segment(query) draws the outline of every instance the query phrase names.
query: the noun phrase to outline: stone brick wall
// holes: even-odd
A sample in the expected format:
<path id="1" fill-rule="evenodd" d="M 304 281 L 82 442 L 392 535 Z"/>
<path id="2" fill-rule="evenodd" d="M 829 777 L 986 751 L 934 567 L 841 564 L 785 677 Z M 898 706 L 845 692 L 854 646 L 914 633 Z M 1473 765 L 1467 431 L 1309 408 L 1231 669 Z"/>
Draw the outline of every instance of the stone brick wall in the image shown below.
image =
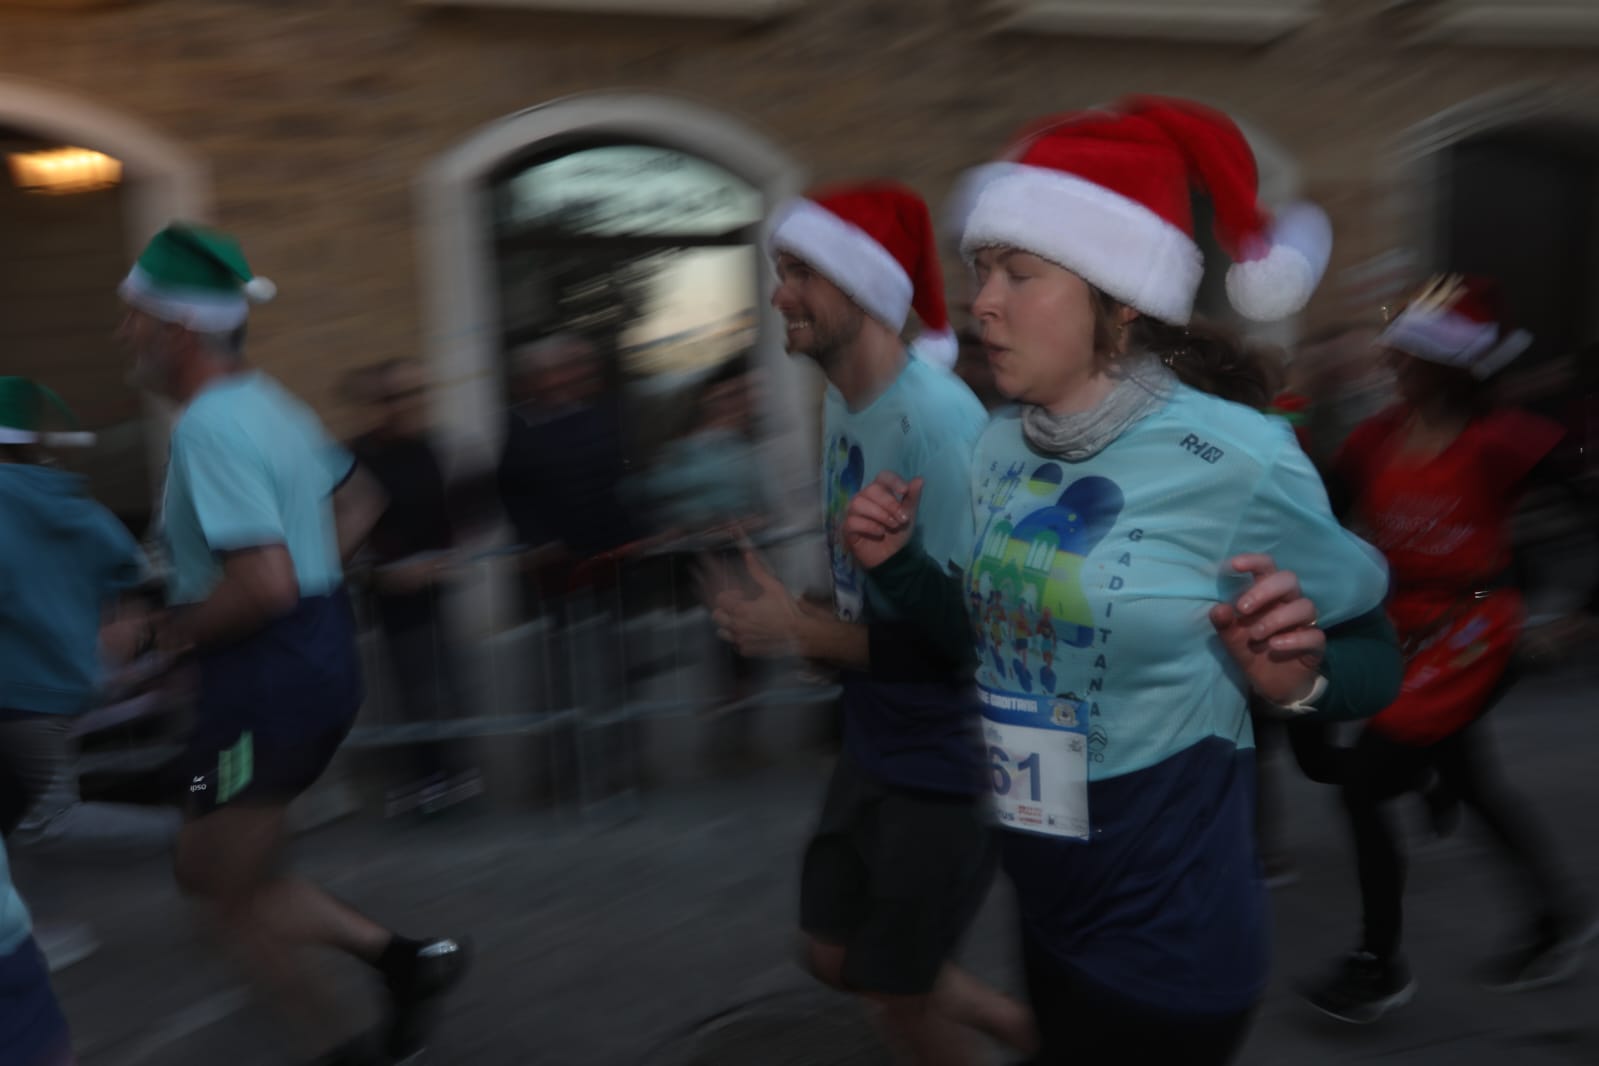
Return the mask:
<path id="1" fill-rule="evenodd" d="M 193 150 L 212 171 L 216 221 L 240 234 L 258 269 L 279 282 L 281 298 L 257 317 L 256 357 L 324 408 L 340 369 L 364 360 L 420 351 L 413 181 L 423 166 L 483 124 L 520 109 L 572 93 L 620 87 L 680 93 L 758 128 L 822 180 L 869 174 L 898 175 L 940 199 L 960 169 L 990 154 L 1018 124 L 1043 112 L 1091 104 L 1134 90 L 1189 94 L 1240 114 L 1300 163 L 1308 192 L 1331 210 L 1341 236 L 1334 266 L 1360 261 L 1391 242 L 1383 204 L 1394 178 L 1386 154 L 1407 127 L 1480 94 L 1528 84 L 1555 89 L 1578 113 L 1599 95 L 1599 67 L 1592 52 L 1408 46 L 1397 39 L 1377 0 L 1330 2 L 1318 23 L 1268 47 L 1245 47 L 990 34 L 991 20 L 970 0 L 814 0 L 791 17 L 765 25 L 422 9 L 398 0 L 164 0 L 67 13 L 0 9 L 0 74 L 24 76 L 126 113 Z"/>

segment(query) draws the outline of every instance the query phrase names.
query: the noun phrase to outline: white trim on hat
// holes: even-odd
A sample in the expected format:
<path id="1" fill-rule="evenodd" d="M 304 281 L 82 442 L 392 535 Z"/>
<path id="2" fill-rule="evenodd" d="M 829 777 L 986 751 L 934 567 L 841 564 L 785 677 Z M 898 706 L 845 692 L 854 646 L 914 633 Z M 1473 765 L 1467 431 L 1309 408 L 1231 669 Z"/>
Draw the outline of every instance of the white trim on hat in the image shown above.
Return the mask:
<path id="1" fill-rule="evenodd" d="M 175 323 L 197 332 L 216 333 L 231 331 L 244 323 L 248 316 L 249 302 L 242 291 L 237 295 L 181 286 L 164 285 L 153 278 L 136 263 L 119 287 L 118 292 L 125 302 L 164 321 Z"/>
<path id="2" fill-rule="evenodd" d="M 1073 174 L 1041 167 L 1015 164 L 989 169 L 971 198 L 960 249 L 968 260 L 984 247 L 1005 246 L 1030 252 L 1068 269 L 1121 302 L 1167 323 L 1187 324 L 1203 273 L 1203 255 L 1191 237 L 1140 203 Z"/>
<path id="3" fill-rule="evenodd" d="M 1469 370 L 1478 378 L 1486 378 L 1520 355 L 1532 343 L 1531 335 L 1519 330 L 1503 336 L 1497 324 L 1480 322 L 1451 312 L 1434 309 L 1409 308 L 1401 312 L 1377 339 L 1379 345 L 1393 348 L 1429 362 Z"/>
<path id="4" fill-rule="evenodd" d="M 61 448 L 84 448 L 93 447 L 97 441 L 96 434 L 86 431 L 47 431 L 42 433 L 10 427 L 0 427 L 0 445 L 41 443 L 47 446 Z"/>
<path id="5" fill-rule="evenodd" d="M 827 277 L 866 312 L 898 333 L 904 328 L 913 300 L 914 286 L 908 273 L 891 253 L 863 230 L 809 199 L 800 198 L 783 205 L 775 215 L 769 246 L 774 257 L 779 252 L 791 253 Z"/>

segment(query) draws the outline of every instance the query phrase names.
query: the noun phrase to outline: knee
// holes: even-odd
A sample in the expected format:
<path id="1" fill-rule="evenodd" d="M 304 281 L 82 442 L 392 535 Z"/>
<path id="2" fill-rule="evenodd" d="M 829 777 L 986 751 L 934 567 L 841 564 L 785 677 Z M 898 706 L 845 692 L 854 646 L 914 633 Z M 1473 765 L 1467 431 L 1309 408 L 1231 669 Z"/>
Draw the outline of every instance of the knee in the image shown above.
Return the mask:
<path id="1" fill-rule="evenodd" d="M 928 1017 L 929 1009 L 929 996 L 871 994 L 866 997 L 880 1024 L 893 1032 L 902 1036 L 918 1031 Z"/>
<path id="2" fill-rule="evenodd" d="M 802 949 L 805 967 L 820 981 L 832 987 L 840 989 L 845 988 L 843 973 L 845 949 L 836 945 L 826 944 L 814 939 L 806 939 Z"/>

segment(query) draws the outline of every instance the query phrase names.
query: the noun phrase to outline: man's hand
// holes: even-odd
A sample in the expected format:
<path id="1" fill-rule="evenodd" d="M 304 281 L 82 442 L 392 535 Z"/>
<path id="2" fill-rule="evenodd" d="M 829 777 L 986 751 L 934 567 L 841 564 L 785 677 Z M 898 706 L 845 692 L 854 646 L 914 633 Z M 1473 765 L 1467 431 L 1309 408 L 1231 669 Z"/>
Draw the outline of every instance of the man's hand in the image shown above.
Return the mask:
<path id="1" fill-rule="evenodd" d="M 1241 668 L 1252 689 L 1269 703 L 1286 705 L 1306 697 L 1314 687 L 1326 646 L 1326 636 L 1318 627 L 1315 604 L 1303 596 L 1295 573 L 1277 570 L 1270 555 L 1248 554 L 1235 557 L 1227 564 L 1236 572 L 1254 575 L 1251 584 L 1232 605 L 1216 604 L 1208 615 L 1224 646 Z"/>
<path id="2" fill-rule="evenodd" d="M 701 578 L 706 595 L 713 608 L 712 617 L 720 637 L 747 657 L 778 658 L 802 654 L 800 632 L 806 616 L 800 603 L 771 571 L 753 548 L 746 548 L 742 554 L 749 581 L 740 582 L 724 569 L 711 564 Z"/>

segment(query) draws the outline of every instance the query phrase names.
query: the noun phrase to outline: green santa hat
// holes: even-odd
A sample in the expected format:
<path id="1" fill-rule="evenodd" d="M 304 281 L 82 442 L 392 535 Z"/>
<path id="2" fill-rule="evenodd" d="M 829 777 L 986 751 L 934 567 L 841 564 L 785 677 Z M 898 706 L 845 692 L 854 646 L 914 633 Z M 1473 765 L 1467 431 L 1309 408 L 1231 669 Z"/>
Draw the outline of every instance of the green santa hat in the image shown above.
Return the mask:
<path id="1" fill-rule="evenodd" d="M 94 433 L 79 431 L 77 418 L 56 393 L 26 378 L 12 376 L 0 378 L 0 444 L 42 444 L 59 447 L 90 447 L 96 442 Z M 57 416 L 70 427 L 70 431 L 45 431 L 42 427 L 47 415 Z"/>
<path id="2" fill-rule="evenodd" d="M 153 237 L 118 290 L 125 302 L 158 318 L 198 332 L 215 333 L 231 331 L 246 322 L 251 302 L 268 302 L 276 293 L 276 287 L 266 278 L 254 276 L 236 240 L 226 234 L 192 224 L 174 223 Z"/>

